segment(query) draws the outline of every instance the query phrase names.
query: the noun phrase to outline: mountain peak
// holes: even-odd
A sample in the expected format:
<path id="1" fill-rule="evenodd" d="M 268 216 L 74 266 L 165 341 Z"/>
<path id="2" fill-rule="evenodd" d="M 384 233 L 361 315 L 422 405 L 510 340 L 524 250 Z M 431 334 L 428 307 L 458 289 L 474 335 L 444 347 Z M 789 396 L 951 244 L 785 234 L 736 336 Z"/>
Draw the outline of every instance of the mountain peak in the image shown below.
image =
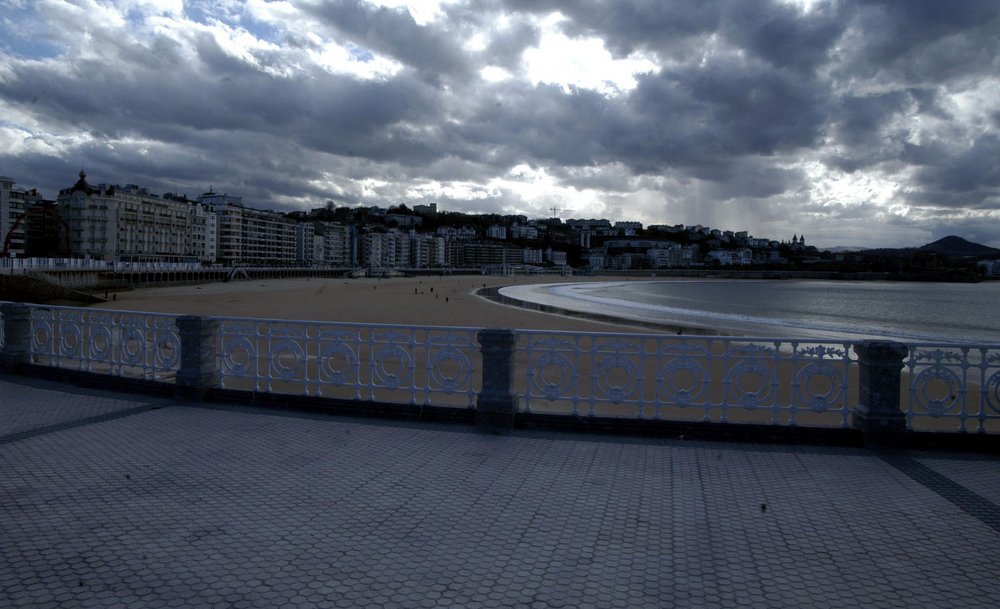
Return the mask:
<path id="1" fill-rule="evenodd" d="M 971 256 L 994 253 L 1000 253 L 1000 250 L 983 245 L 971 242 L 958 236 L 950 235 L 931 243 L 918 248 L 920 250 L 955 256 Z"/>

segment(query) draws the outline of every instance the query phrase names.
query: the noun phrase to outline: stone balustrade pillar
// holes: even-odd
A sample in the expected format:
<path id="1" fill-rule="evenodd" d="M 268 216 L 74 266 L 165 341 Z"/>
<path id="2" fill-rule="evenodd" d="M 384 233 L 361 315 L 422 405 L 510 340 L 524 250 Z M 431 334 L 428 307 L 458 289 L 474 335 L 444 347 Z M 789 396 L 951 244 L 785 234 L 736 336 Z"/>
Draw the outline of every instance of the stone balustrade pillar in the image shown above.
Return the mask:
<path id="1" fill-rule="evenodd" d="M 5 303 L 0 306 L 2 317 L 4 340 L 3 346 L 0 350 L 0 369 L 9 372 L 16 372 L 21 365 L 31 363 L 31 308 L 22 303 Z"/>
<path id="2" fill-rule="evenodd" d="M 518 400 L 514 387 L 514 348 L 517 335 L 510 329 L 482 329 L 477 336 L 481 347 L 483 376 L 482 389 L 477 397 L 476 406 L 476 426 L 479 431 L 497 434 L 507 434 L 513 429 L 515 416 L 518 408 Z"/>
<path id="3" fill-rule="evenodd" d="M 175 323 L 178 328 L 181 344 L 181 356 L 180 367 L 176 376 L 176 396 L 180 399 L 191 401 L 202 401 L 209 390 L 218 386 L 220 378 L 216 345 L 219 322 L 209 317 L 197 316 L 180 316 Z"/>
<path id="4" fill-rule="evenodd" d="M 908 350 L 904 344 L 887 341 L 864 341 L 854 346 L 854 351 L 858 355 L 859 375 L 859 399 L 853 414 L 853 427 L 862 431 L 867 447 L 903 447 L 905 438 L 906 417 L 900 406 L 901 390 L 901 373 Z"/>

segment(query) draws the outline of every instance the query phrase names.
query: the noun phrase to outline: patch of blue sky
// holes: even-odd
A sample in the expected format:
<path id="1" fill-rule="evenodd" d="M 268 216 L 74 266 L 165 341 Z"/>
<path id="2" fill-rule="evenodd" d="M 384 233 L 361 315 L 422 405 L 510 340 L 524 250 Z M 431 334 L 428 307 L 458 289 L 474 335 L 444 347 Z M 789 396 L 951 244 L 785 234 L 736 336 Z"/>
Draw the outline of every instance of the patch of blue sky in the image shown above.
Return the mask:
<path id="1" fill-rule="evenodd" d="M 2 48 L 5 54 L 18 58 L 39 60 L 49 58 L 57 57 L 63 52 L 63 47 L 47 40 L 37 38 L 16 36 L 11 38 L 4 32 L 0 34 L 0 48 Z"/>
<path id="2" fill-rule="evenodd" d="M 257 39 L 273 42 L 278 42 L 283 34 L 280 30 L 269 23 L 256 20 L 248 15 L 243 15 L 239 21 L 239 25 Z"/>
<path id="3" fill-rule="evenodd" d="M 367 63 L 373 61 L 375 58 L 374 54 L 369 50 L 349 44 L 348 49 L 351 59 L 351 60 L 363 63 Z"/>
<path id="4" fill-rule="evenodd" d="M 62 54 L 64 47 L 50 40 L 34 35 L 30 35 L 26 32 L 12 32 L 8 27 L 0 27 L 0 47 L 6 55 L 23 59 L 46 59 L 52 57 L 57 57 Z"/>
<path id="5" fill-rule="evenodd" d="M 230 23 L 234 20 L 233 15 L 228 11 L 225 3 L 218 3 L 210 1 L 191 1 L 184 4 L 184 15 L 188 20 L 205 25 L 211 24 L 218 21 Z"/>
<path id="6" fill-rule="evenodd" d="M 40 20 L 34 8 L 28 8 L 32 4 L 4 3 L 4 11 L 0 20 L 0 47 L 6 55 L 27 59 L 43 59 L 59 56 L 63 50 L 61 46 L 45 36 L 44 22 Z"/>
<path id="7" fill-rule="evenodd" d="M 205 25 L 211 25 L 215 23 L 222 23 L 234 28 L 238 27 L 245 30 L 259 40 L 276 42 L 281 38 L 282 30 L 267 22 L 254 19 L 249 11 L 243 10 L 242 4 L 220 3 L 212 1 L 202 2 L 185 2 L 184 11 L 185 17 L 191 21 Z"/>

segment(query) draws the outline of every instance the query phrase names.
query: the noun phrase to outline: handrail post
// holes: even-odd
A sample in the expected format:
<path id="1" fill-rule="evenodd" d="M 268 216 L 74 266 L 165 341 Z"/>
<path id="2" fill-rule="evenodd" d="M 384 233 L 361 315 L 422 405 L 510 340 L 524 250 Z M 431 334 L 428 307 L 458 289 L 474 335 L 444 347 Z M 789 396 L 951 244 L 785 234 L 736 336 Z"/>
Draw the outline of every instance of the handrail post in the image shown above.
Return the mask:
<path id="1" fill-rule="evenodd" d="M 516 335 L 512 329 L 483 329 L 478 334 L 482 357 L 482 389 L 477 397 L 476 406 L 476 426 L 479 431 L 501 435 L 509 433 L 514 428 L 514 420 L 518 407 L 518 400 L 514 387 L 514 350 Z"/>
<path id="2" fill-rule="evenodd" d="M 908 356 L 908 349 L 904 344 L 888 341 L 864 341 L 854 345 L 854 351 L 858 355 L 859 375 L 859 399 L 853 415 L 853 427 L 862 431 L 866 447 L 901 447 L 905 444 L 906 416 L 900 405 L 901 370 L 904 366 L 903 361 Z"/>
<path id="3" fill-rule="evenodd" d="M 190 401 L 202 401 L 209 390 L 219 385 L 219 366 L 216 347 L 219 322 L 209 316 L 179 316 L 175 322 L 178 329 L 181 343 L 181 356 L 180 367 L 176 375 L 176 396 L 180 399 Z"/>
<path id="4" fill-rule="evenodd" d="M 0 306 L 2 317 L 4 337 L 4 343 L 0 355 L 0 367 L 3 371 L 16 373 L 22 364 L 31 364 L 31 308 L 24 303 L 5 303 Z"/>

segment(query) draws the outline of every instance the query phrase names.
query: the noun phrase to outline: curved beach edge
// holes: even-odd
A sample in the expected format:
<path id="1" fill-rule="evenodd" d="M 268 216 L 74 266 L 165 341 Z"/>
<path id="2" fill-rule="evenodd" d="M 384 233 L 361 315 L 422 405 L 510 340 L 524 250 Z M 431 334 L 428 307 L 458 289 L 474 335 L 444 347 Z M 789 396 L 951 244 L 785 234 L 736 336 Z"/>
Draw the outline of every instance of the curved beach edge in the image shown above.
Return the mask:
<path id="1" fill-rule="evenodd" d="M 590 321 L 620 325 L 652 330 L 659 334 L 689 335 L 696 336 L 724 336 L 722 332 L 709 328 L 676 324 L 665 324 L 603 314 L 586 312 L 568 309 L 512 297 L 499 293 L 503 288 L 510 287 L 515 284 L 508 285 L 474 289 L 474 294 L 495 303 L 540 312 L 558 315 L 569 318 L 584 319 Z"/>

